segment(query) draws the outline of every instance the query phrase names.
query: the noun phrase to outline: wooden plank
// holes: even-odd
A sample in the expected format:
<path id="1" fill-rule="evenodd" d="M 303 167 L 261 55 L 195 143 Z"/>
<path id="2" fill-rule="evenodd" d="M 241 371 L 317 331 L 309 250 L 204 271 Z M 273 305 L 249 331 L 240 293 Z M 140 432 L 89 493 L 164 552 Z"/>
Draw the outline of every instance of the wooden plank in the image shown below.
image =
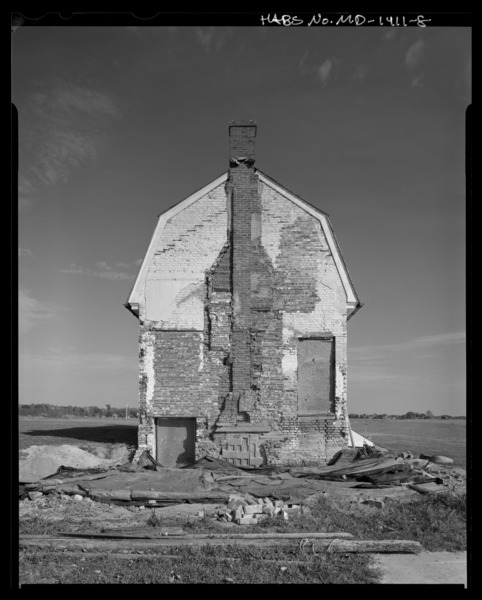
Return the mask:
<path id="1" fill-rule="evenodd" d="M 49 535 L 45 536 L 20 536 L 19 543 L 21 547 L 50 547 L 54 549 L 69 548 L 101 549 L 138 548 L 156 548 L 168 546 L 182 547 L 203 546 L 250 546 L 259 547 L 298 548 L 304 552 L 314 552 L 323 551 L 341 553 L 419 553 L 422 549 L 421 543 L 409 540 L 369 540 L 319 539 L 313 538 L 307 533 L 304 539 L 253 539 L 245 538 L 235 539 L 231 537 L 225 538 L 184 538 L 166 536 L 156 539 L 100 539 L 70 538 Z"/>
<path id="2" fill-rule="evenodd" d="M 409 488 L 423 494 L 435 493 L 439 493 L 447 489 L 446 487 L 438 483 L 434 482 L 429 483 L 413 484 L 408 484 Z"/>
<path id="3" fill-rule="evenodd" d="M 204 539 L 231 539 L 236 540 L 240 539 L 255 540 L 262 539 L 282 540 L 284 539 L 289 540 L 304 539 L 308 537 L 311 539 L 352 539 L 353 535 L 346 532 L 314 532 L 310 533 L 302 532 L 295 532 L 285 533 L 281 532 L 265 533 L 237 533 L 215 534 L 188 534 L 180 528 L 160 528 L 156 531 L 157 528 L 144 528 L 136 530 L 128 529 L 121 530 L 111 529 L 100 532 L 96 532 L 81 534 L 68 532 L 57 534 L 68 538 L 77 537 L 75 538 L 85 537 L 89 539 L 117 538 L 134 539 L 157 539 L 166 535 L 178 538 L 183 538 L 199 540 Z"/>
<path id="4" fill-rule="evenodd" d="M 185 501 L 196 502 L 204 502 L 209 501 L 214 503 L 219 502 L 223 503 L 228 501 L 229 494 L 217 491 L 189 492 L 168 492 L 144 490 L 132 490 L 131 495 L 132 500 L 151 500 L 149 499 L 167 502 L 181 502 Z"/>
<path id="5" fill-rule="evenodd" d="M 396 459 L 374 458 L 372 459 L 364 459 L 357 461 L 353 466 L 341 467 L 318 467 L 314 468 L 304 467 L 293 468 L 289 470 L 293 477 L 301 478 L 306 477 L 319 477 L 327 475 L 337 475 L 368 474 L 376 472 L 380 470 L 400 467 L 403 469 L 407 467 Z"/>

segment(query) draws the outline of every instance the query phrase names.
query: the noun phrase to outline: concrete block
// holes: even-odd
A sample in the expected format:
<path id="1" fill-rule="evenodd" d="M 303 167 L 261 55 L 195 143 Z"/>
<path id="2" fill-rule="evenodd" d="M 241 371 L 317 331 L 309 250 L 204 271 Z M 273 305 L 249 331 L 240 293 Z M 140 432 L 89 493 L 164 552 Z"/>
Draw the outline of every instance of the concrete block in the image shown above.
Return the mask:
<path id="1" fill-rule="evenodd" d="M 245 525 L 250 525 L 257 524 L 258 522 L 258 518 L 253 515 L 248 515 L 250 516 L 244 516 L 240 518 L 235 519 L 234 521 L 236 524 Z"/>
<path id="2" fill-rule="evenodd" d="M 298 507 L 290 507 L 292 508 L 287 507 L 283 508 L 284 512 L 290 516 L 297 516 L 301 515 L 301 509 L 298 505 Z"/>
<path id="3" fill-rule="evenodd" d="M 244 514 L 247 515 L 261 514 L 263 511 L 263 507 L 259 505 L 249 505 L 244 507 Z"/>
<path id="4" fill-rule="evenodd" d="M 28 498 L 32 501 L 43 496 L 42 492 L 38 491 L 34 491 L 32 492 L 28 492 Z"/>
<path id="5" fill-rule="evenodd" d="M 239 494 L 230 494 L 228 497 L 228 503 L 238 501 L 236 500 L 242 499 L 242 496 Z"/>
<path id="6" fill-rule="evenodd" d="M 238 507 L 231 513 L 233 518 L 234 519 L 238 519 L 243 517 L 244 513 L 244 511 L 242 507 Z"/>

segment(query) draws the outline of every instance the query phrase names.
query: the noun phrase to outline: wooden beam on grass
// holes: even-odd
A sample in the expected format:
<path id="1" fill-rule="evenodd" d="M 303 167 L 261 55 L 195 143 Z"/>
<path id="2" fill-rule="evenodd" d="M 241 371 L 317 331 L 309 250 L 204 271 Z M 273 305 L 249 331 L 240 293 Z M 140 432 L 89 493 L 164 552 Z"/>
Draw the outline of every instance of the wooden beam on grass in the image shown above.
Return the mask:
<path id="1" fill-rule="evenodd" d="M 21 547 L 49 547 L 55 550 L 60 549 L 78 548 L 96 550 L 142 549 L 149 548 L 173 547 L 218 546 L 256 547 L 269 548 L 298 548 L 301 552 L 364 553 L 418 553 L 423 549 L 419 542 L 408 540 L 362 540 L 336 539 L 325 539 L 313 537 L 307 532 L 301 540 L 285 538 L 270 539 L 265 537 L 255 538 L 235 538 L 231 536 L 224 538 L 203 537 L 199 538 L 189 537 L 167 536 L 154 539 L 121 539 L 117 538 L 109 539 L 89 539 L 81 537 L 70 537 L 47 535 L 20 536 L 19 543 Z"/>

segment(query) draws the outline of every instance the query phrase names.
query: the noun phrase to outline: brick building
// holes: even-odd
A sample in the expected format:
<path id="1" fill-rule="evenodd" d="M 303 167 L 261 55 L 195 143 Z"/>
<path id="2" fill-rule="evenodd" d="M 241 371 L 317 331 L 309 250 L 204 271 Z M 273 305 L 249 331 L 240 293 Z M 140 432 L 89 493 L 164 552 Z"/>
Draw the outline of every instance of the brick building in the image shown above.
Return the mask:
<path id="1" fill-rule="evenodd" d="M 161 215 L 126 306 L 140 320 L 139 375 L 139 452 L 147 449 L 165 466 L 188 464 L 203 455 L 219 457 L 246 468 L 267 464 L 302 464 L 307 461 L 325 461 L 348 443 L 347 384 L 347 319 L 361 307 L 327 216 L 254 167 L 256 125 L 250 121 L 229 124 L 229 171 Z"/>

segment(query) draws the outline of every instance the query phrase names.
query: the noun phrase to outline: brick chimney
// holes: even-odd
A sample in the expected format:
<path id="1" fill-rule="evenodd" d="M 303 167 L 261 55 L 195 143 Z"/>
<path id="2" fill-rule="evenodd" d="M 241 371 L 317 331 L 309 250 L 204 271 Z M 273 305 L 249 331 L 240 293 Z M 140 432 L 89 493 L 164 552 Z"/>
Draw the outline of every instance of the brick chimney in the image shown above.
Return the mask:
<path id="1" fill-rule="evenodd" d="M 254 168 L 256 125 L 253 121 L 232 121 L 229 125 L 230 163 L 229 176 L 229 185 L 231 189 L 232 215 L 232 250 L 233 302 L 232 343 L 232 391 L 234 405 L 238 409 L 246 394 L 250 395 L 251 385 L 251 355 L 250 346 L 251 324 L 251 287 L 253 215 L 260 211 L 258 195 L 258 178 Z"/>
<path id="2" fill-rule="evenodd" d="M 243 163 L 248 167 L 253 167 L 255 160 L 255 141 L 257 125 L 254 121 L 249 120 L 247 121 L 231 121 L 229 125 L 230 155 L 230 167 L 236 167 Z"/>

